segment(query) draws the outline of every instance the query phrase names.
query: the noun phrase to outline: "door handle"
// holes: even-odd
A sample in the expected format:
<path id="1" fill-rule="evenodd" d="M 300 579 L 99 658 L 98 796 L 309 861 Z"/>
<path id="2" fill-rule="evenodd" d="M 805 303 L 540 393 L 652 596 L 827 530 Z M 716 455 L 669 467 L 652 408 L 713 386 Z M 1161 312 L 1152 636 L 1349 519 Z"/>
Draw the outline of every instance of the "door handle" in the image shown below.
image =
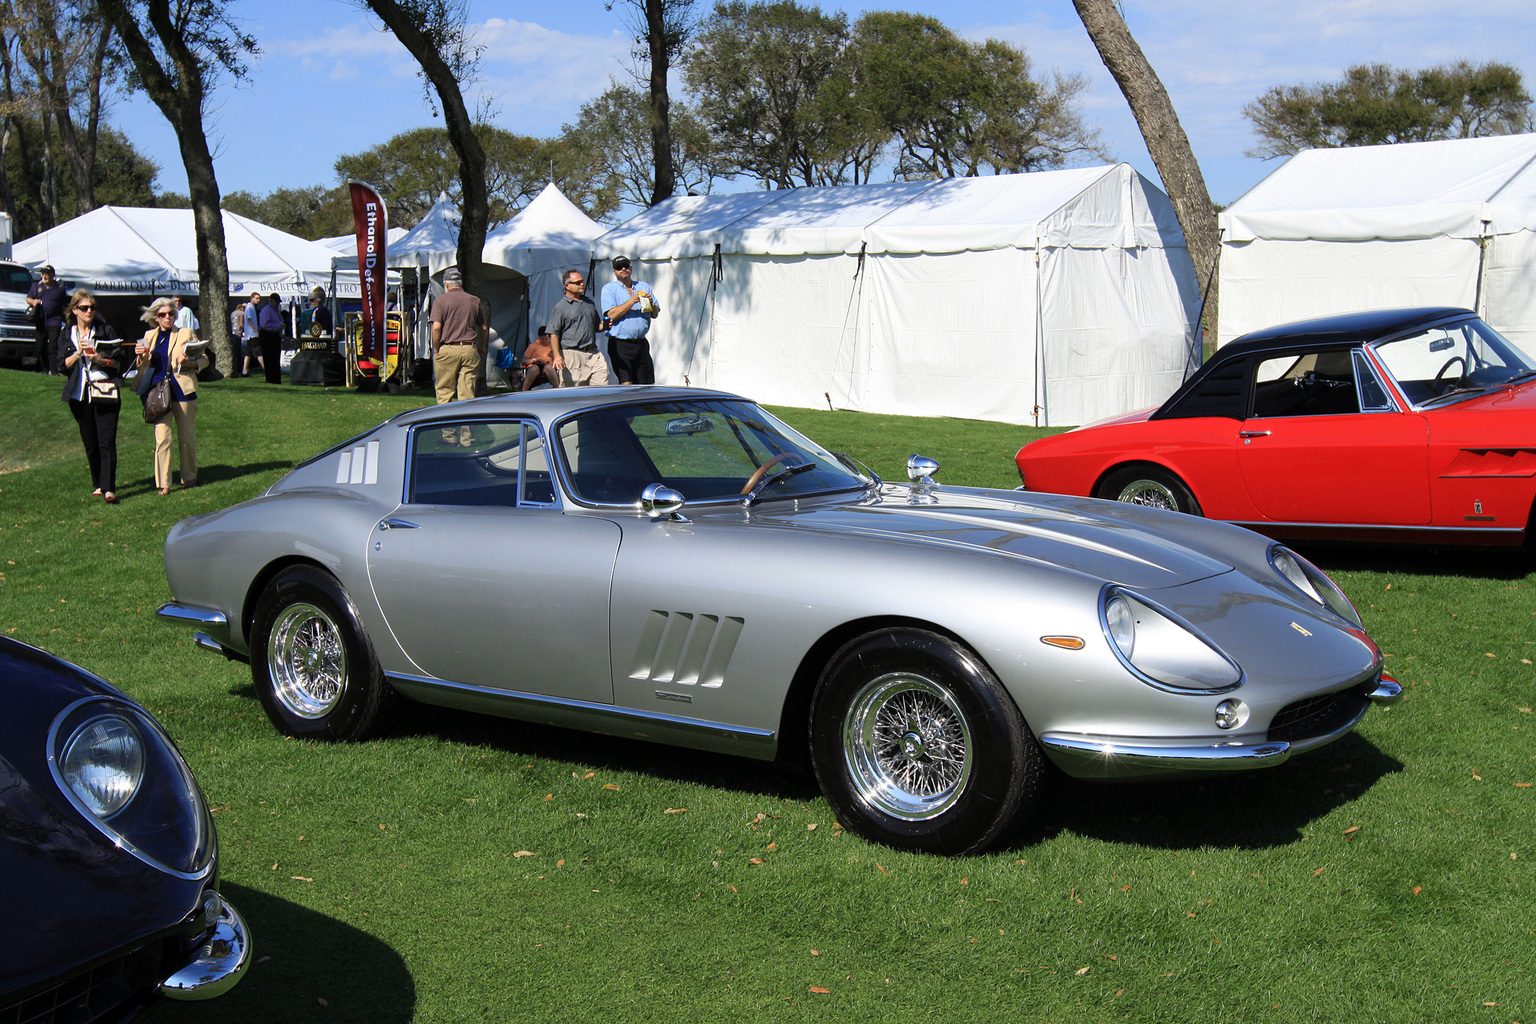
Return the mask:
<path id="1" fill-rule="evenodd" d="M 390 518 L 381 521 L 378 525 L 378 529 L 382 530 L 401 529 L 418 529 L 419 525 L 402 519 Z"/>
<path id="2" fill-rule="evenodd" d="M 1240 438 L 1247 439 L 1270 436 L 1271 432 L 1267 430 L 1261 431 L 1239 431 L 1238 435 Z"/>

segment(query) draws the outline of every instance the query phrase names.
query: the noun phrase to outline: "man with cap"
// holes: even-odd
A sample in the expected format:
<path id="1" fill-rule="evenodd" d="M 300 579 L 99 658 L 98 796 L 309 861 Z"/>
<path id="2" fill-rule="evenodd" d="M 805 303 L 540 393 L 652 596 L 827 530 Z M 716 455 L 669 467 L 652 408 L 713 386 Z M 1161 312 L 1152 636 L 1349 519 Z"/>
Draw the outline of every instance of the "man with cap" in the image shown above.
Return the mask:
<path id="1" fill-rule="evenodd" d="M 46 264 L 39 268 L 40 280 L 33 283 L 26 296 L 26 302 L 37 310 L 36 331 L 36 358 L 39 371 L 54 374 L 59 373 L 53 364 L 55 340 L 62 331 L 67 297 L 64 285 L 56 280 L 54 268 Z"/>
<path id="2" fill-rule="evenodd" d="M 445 293 L 434 298 L 430 312 L 436 397 L 438 405 L 474 397 L 477 374 L 488 333 L 481 300 L 463 290 L 462 274 L 457 267 L 449 267 L 444 274 Z"/>
<path id="3" fill-rule="evenodd" d="M 581 270 L 567 270 L 562 278 L 563 295 L 550 313 L 547 326 L 553 348 L 553 365 L 572 386 L 609 385 L 612 381 L 607 364 L 596 345 L 596 334 L 599 328 L 600 315 L 592 301 L 585 294 L 585 281 Z"/>
<path id="4" fill-rule="evenodd" d="M 611 261 L 616 280 L 603 286 L 600 304 L 611 321 L 608 336 L 608 355 L 620 384 L 655 384 L 654 369 L 647 334 L 652 321 L 660 312 L 650 283 L 633 279 L 631 263 L 628 257 L 620 256 Z"/>

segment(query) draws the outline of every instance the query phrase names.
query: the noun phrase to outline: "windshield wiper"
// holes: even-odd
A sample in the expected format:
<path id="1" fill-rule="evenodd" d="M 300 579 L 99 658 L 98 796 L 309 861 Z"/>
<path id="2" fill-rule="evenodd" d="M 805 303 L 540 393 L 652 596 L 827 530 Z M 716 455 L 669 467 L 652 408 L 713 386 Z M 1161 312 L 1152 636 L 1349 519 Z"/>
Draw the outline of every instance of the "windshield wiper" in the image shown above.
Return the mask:
<path id="1" fill-rule="evenodd" d="M 808 461 L 797 465 L 785 467 L 775 472 L 765 475 L 758 483 L 744 498 L 742 504 L 749 506 L 755 504 L 764 490 L 770 485 L 774 483 L 816 468 L 817 463 L 813 461 Z"/>
<path id="2" fill-rule="evenodd" d="M 1441 394 L 1430 398 L 1420 404 L 1421 409 L 1439 404 L 1449 399 L 1459 397 L 1484 393 L 1491 389 L 1485 386 L 1474 386 L 1472 387 L 1457 387 Z"/>

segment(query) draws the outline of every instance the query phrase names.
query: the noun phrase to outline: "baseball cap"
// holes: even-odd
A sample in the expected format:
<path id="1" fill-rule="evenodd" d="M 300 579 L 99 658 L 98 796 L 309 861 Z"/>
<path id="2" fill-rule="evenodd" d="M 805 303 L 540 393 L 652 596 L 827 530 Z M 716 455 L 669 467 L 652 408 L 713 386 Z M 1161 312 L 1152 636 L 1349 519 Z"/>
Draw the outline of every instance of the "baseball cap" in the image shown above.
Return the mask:
<path id="1" fill-rule="evenodd" d="M 451 267 L 444 271 L 444 284 L 462 284 L 462 275 L 460 270 L 456 267 Z"/>
<path id="2" fill-rule="evenodd" d="M 626 256 L 617 256 L 612 261 L 612 269 L 615 270 L 630 268 L 631 264 L 630 259 Z"/>

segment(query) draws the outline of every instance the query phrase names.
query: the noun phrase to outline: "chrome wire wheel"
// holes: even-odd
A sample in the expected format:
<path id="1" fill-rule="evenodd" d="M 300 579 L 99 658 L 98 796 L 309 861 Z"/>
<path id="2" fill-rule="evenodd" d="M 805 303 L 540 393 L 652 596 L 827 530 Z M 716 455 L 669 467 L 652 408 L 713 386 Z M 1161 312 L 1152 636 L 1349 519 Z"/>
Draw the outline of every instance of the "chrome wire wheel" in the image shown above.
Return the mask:
<path id="1" fill-rule="evenodd" d="M 894 818 L 919 822 L 942 814 L 962 797 L 970 774 L 971 729 L 953 694 L 945 687 L 923 676 L 897 671 L 871 680 L 853 697 L 843 729 L 843 758 L 857 797 L 866 804 Z"/>
<path id="2" fill-rule="evenodd" d="M 272 626 L 266 648 L 266 659 L 274 697 L 290 712 L 304 719 L 322 719 L 335 708 L 346 690 L 348 665 L 345 644 L 336 623 L 326 612 L 312 604 L 294 603 L 283 609 Z"/>
<path id="3" fill-rule="evenodd" d="M 1169 487 L 1160 481 L 1146 478 L 1139 478 L 1130 482 L 1120 490 L 1114 499 L 1122 502 L 1147 506 L 1170 511 L 1183 511 L 1177 498 Z"/>

